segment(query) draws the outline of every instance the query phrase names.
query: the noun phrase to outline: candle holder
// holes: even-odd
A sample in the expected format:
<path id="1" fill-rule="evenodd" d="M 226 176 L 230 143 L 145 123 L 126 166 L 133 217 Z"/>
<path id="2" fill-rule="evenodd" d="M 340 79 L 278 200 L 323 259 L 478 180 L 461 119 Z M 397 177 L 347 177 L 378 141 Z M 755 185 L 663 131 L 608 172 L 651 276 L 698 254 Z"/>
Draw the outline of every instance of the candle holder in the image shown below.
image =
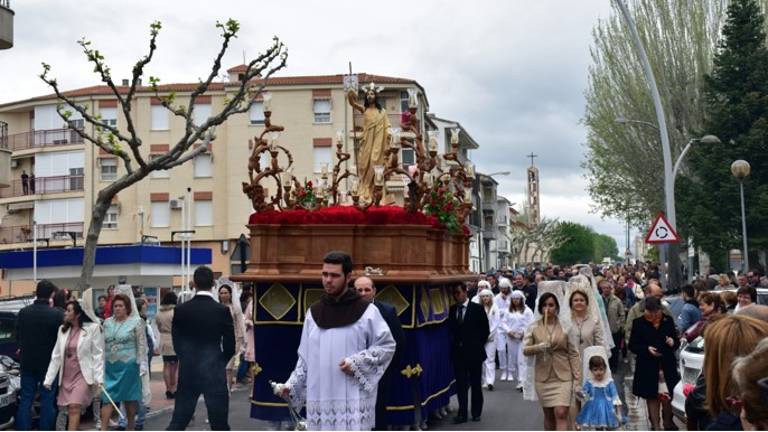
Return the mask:
<path id="1" fill-rule="evenodd" d="M 293 156 L 278 140 L 285 127 L 272 124 L 272 111 L 271 96 L 266 93 L 263 98 L 264 104 L 265 128 L 259 136 L 249 140 L 250 156 L 248 162 L 248 182 L 242 182 L 243 192 L 249 197 L 256 212 L 301 208 L 313 210 L 347 201 L 343 182 L 347 180 L 353 208 L 365 211 L 372 206 L 380 206 L 385 193 L 387 182 L 395 175 L 401 175 L 405 188 L 405 207 L 408 212 L 426 211 L 432 215 L 433 210 L 427 210 L 427 205 L 434 192 L 438 192 L 449 208 L 453 208 L 451 219 L 464 223 L 472 208 L 471 186 L 474 179 L 474 168 L 470 165 L 464 166 L 458 155 L 460 138 L 458 130 L 451 131 L 450 150 L 442 156 L 438 154 L 438 131 L 429 131 L 426 144 L 418 115 L 418 98 L 415 91 L 409 91 L 409 114 L 398 128 L 388 129 L 388 147 L 385 151 L 384 163 L 374 167 L 374 183 L 370 202 L 362 202 L 358 190 L 359 180 L 356 167 L 346 166 L 352 155 L 344 151 L 345 143 L 345 132 L 339 129 L 335 135 L 336 157 L 332 167 L 323 164 L 319 177 L 310 182 L 300 183 L 293 174 Z M 399 154 L 402 149 L 413 150 L 416 160 L 413 166 L 403 168 Z M 269 178 L 277 185 L 274 195 L 270 196 L 264 182 Z M 457 225 L 453 222 L 449 225 L 454 231 Z M 263 160 L 265 152 L 269 157 L 269 161 Z"/>

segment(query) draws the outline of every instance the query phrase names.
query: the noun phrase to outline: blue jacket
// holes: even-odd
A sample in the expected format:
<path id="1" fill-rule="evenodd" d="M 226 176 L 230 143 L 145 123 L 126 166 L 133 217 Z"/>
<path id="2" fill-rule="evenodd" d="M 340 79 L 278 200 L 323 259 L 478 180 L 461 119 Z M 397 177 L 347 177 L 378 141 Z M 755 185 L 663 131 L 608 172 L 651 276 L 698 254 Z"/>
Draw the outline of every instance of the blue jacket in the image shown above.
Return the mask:
<path id="1" fill-rule="evenodd" d="M 685 331 L 700 320 L 701 314 L 697 302 L 690 300 L 685 302 L 683 306 L 681 311 L 676 320 L 676 324 L 678 329 L 681 333 Z"/>

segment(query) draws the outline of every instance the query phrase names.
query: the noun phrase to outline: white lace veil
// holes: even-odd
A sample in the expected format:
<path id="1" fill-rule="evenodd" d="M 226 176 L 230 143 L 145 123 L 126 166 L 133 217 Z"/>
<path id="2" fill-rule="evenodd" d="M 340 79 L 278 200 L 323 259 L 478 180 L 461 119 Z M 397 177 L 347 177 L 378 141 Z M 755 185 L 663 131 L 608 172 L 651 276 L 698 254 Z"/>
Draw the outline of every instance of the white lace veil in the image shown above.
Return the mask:
<path id="1" fill-rule="evenodd" d="M 589 267 L 582 267 L 579 271 L 579 275 L 575 276 L 570 279 L 569 284 L 575 283 L 581 290 L 591 294 L 589 297 L 589 308 L 590 316 L 594 317 L 599 320 L 598 324 L 602 327 L 604 338 L 604 344 L 609 357 L 611 356 L 611 349 L 615 347 L 606 312 L 604 302 L 596 281 Z"/>
<path id="2" fill-rule="evenodd" d="M 583 377 L 585 377 L 585 381 L 589 381 L 594 386 L 605 387 L 612 379 L 612 374 L 609 366 L 607 350 L 602 346 L 589 346 L 584 351 L 582 360 L 583 366 Z M 589 361 L 593 356 L 598 356 L 602 357 L 605 363 L 605 374 L 603 380 L 598 382 L 593 377 L 589 367 Z"/>
<path id="3" fill-rule="evenodd" d="M 128 284 L 118 284 L 115 289 L 115 294 L 122 294 L 127 296 L 131 304 L 131 312 L 128 318 L 135 319 L 141 319 L 137 306 L 135 296 L 134 297 L 132 286 Z"/>
<path id="4" fill-rule="evenodd" d="M 232 304 L 236 310 L 242 312 L 243 310 L 241 306 L 240 299 L 241 291 L 239 285 L 225 278 L 221 278 L 216 281 L 216 287 L 215 292 L 212 292 L 216 301 L 220 303 L 219 295 L 219 291 L 223 285 L 229 287 L 231 295 L 231 300 Z"/>
<path id="5" fill-rule="evenodd" d="M 94 323 L 98 325 L 101 325 L 102 320 L 98 317 L 95 311 L 94 303 L 94 293 L 93 288 L 88 288 L 83 292 L 80 300 L 79 300 L 81 308 L 86 316 Z"/>
<path id="6" fill-rule="evenodd" d="M 554 294 L 557 300 L 559 307 L 558 320 L 565 334 L 567 335 L 571 325 L 570 318 L 570 309 L 566 297 L 567 283 L 563 281 L 541 281 L 537 287 L 537 298 L 535 307 L 533 320 L 526 330 L 524 340 L 528 340 L 528 336 L 544 317 L 539 311 L 539 302 L 543 294 L 548 293 Z M 526 374 L 526 378 L 523 384 L 523 396 L 525 400 L 534 401 L 538 400 L 535 389 L 535 364 L 537 355 L 526 356 L 527 363 Z"/>

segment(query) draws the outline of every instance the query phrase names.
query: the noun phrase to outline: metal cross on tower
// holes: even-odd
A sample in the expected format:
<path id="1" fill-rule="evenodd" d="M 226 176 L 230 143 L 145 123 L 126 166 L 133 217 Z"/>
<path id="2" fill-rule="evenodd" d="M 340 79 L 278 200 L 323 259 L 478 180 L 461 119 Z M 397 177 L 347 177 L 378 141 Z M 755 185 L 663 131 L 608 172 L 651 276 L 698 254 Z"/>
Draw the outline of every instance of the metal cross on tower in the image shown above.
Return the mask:
<path id="1" fill-rule="evenodd" d="M 535 165 L 534 164 L 534 158 L 538 157 L 539 156 L 532 153 L 526 156 L 531 159 L 531 166 Z"/>

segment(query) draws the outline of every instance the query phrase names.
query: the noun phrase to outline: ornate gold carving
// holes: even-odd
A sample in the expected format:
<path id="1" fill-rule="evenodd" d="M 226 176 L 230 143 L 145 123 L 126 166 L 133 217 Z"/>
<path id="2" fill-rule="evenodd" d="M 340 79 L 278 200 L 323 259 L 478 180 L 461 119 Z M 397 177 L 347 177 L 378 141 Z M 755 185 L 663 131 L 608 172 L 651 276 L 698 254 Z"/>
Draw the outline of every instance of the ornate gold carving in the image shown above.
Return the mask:
<path id="1" fill-rule="evenodd" d="M 434 314 L 443 314 L 445 311 L 445 301 L 443 295 L 442 289 L 438 288 L 432 288 L 429 292 L 430 301 L 432 305 L 432 310 Z"/>
<path id="2" fill-rule="evenodd" d="M 405 377 L 409 379 L 413 377 L 414 376 L 420 376 L 423 371 L 421 365 L 417 363 L 416 367 L 411 367 L 411 365 L 407 365 L 406 369 L 401 370 L 401 374 L 405 376 Z"/>
<path id="3" fill-rule="evenodd" d="M 264 309 L 268 313 L 276 320 L 282 319 L 296 304 L 296 300 L 286 287 L 279 283 L 275 283 L 259 298 L 259 303 Z"/>
<path id="4" fill-rule="evenodd" d="M 426 322 L 429 318 L 430 307 L 429 304 L 429 297 L 427 289 L 424 287 L 422 287 L 420 306 L 422 313 L 423 318 Z"/>
<path id="5" fill-rule="evenodd" d="M 258 375 L 263 369 L 260 366 L 256 361 L 252 367 L 252 373 L 254 377 Z"/>
<path id="6" fill-rule="evenodd" d="M 315 303 L 320 300 L 324 292 L 324 289 L 304 289 L 304 313 Z"/>
<path id="7" fill-rule="evenodd" d="M 396 309 L 398 316 L 402 314 L 410 305 L 408 301 L 399 291 L 396 286 L 390 285 L 379 291 L 375 298 L 380 301 L 392 305 Z"/>

